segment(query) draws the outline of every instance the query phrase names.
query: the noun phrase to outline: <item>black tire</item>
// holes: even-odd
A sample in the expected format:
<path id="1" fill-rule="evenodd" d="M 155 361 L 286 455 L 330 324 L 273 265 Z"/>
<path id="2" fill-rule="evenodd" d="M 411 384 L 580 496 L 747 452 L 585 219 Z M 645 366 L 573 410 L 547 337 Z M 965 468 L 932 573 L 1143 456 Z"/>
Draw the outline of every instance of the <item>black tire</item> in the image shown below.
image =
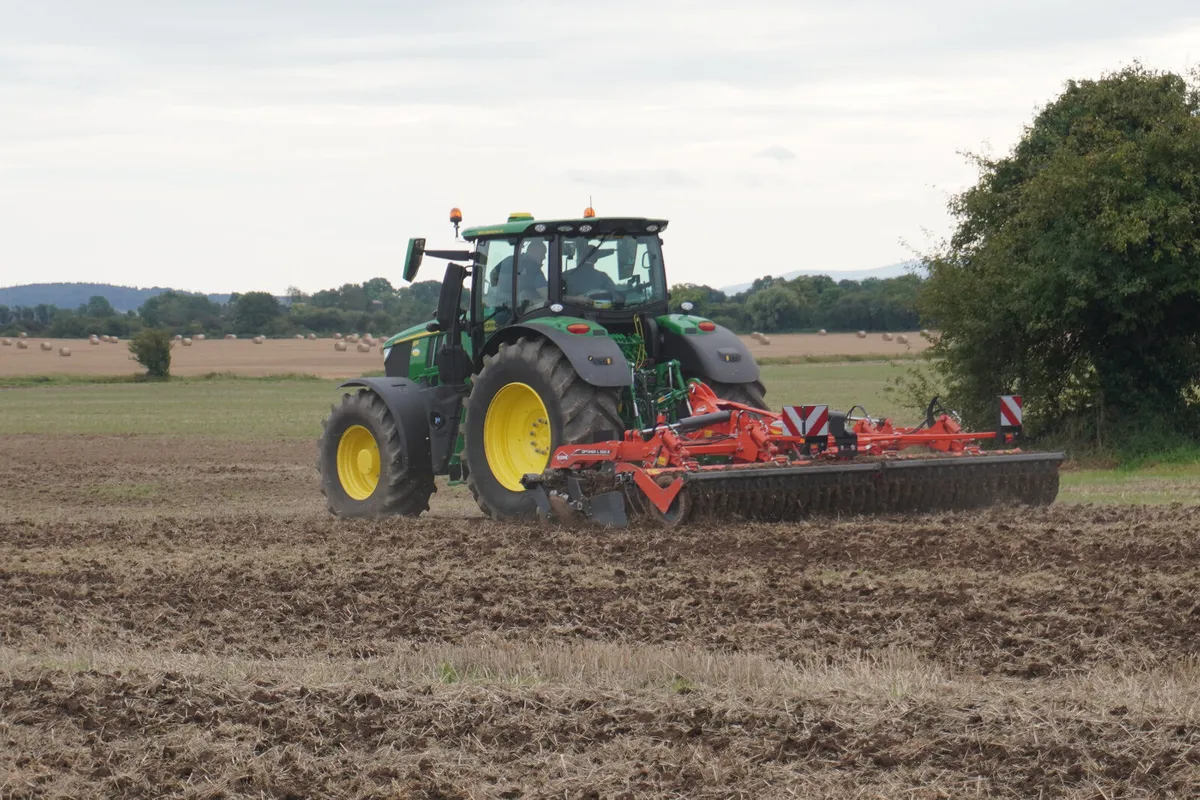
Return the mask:
<path id="1" fill-rule="evenodd" d="M 721 399 L 739 403 L 763 410 L 770 410 L 765 400 L 765 389 L 762 383 L 758 381 L 737 384 L 733 383 L 725 383 L 700 377 L 712 390 Z"/>
<path id="2" fill-rule="evenodd" d="M 323 432 L 318 444 L 317 467 L 329 511 L 336 516 L 346 518 L 380 518 L 390 516 L 416 516 L 429 509 L 428 499 L 436 490 L 431 467 L 425 466 L 423 470 L 409 463 L 401 432 L 382 398 L 371 390 L 363 389 L 354 394 L 344 394 L 340 405 L 331 406 L 331 413 L 323 422 Z M 361 500 L 350 497 L 339 476 L 337 458 L 339 445 L 346 431 L 357 424 L 369 431 L 379 452 L 379 469 L 377 485 L 371 495 Z"/>
<path id="3" fill-rule="evenodd" d="M 502 484 L 489 466 L 484 443 L 485 420 L 493 399 L 502 388 L 514 383 L 524 383 L 537 394 L 548 414 L 551 444 L 547 457 L 560 445 L 596 441 L 598 436 L 621 437 L 624 425 L 618 412 L 619 389 L 592 386 L 581 378 L 561 350 L 549 340 L 538 338 L 522 338 L 514 343 L 502 344 L 496 356 L 484 358 L 484 367 L 473 380 L 468 400 L 464 439 L 465 456 L 468 468 L 467 484 L 481 510 L 495 520 L 525 519 L 534 516 L 536 507 L 533 497 L 526 491 L 513 491 Z"/>

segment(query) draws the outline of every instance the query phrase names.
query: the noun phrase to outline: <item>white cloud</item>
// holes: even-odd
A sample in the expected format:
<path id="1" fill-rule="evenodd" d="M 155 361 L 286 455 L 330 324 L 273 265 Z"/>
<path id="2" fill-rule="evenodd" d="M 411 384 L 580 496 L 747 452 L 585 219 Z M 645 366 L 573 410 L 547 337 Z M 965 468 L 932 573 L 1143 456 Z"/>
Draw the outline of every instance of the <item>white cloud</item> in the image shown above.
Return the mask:
<path id="1" fill-rule="evenodd" d="M 938 0 L 908 3 L 785 4 L 752 0 L 734 5 L 713 2 L 607 3 L 603 11 L 542 0 L 503 5 L 465 0 L 454 7 L 358 1 L 177 2 L 39 3 L 6 13 L 0 2 L 0 282 L 94 279 L 215 291 L 320 287 L 380 275 L 396 278 L 408 236 L 450 237 L 444 214 L 451 205 L 464 207 L 469 225 L 491 221 L 515 210 L 574 217 L 592 196 L 599 212 L 671 217 L 667 251 L 674 279 L 721 284 L 733 269 L 740 275 L 805 268 L 864 268 L 908 258 L 902 243 L 946 231 L 945 197 L 973 179 L 958 151 L 1009 147 L 1035 112 L 1068 78 L 1093 76 L 1141 57 L 1148 66 L 1182 69 L 1199 56 L 1200 25 L 1190 4 L 1098 2 L 1081 15 L 1070 1 L 978 6 Z M 786 265 L 741 251 L 748 231 L 788 240 Z"/>

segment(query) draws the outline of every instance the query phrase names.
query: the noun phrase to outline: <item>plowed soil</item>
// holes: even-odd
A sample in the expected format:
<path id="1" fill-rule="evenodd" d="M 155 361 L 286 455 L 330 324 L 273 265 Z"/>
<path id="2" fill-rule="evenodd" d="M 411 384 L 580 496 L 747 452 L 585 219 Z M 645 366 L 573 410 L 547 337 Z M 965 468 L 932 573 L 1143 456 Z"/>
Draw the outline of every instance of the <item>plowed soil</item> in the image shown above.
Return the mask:
<path id="1" fill-rule="evenodd" d="M 1188 796 L 1200 791 L 1200 676 L 1195 659 L 1200 623 L 1200 523 L 1194 509 L 1066 506 L 915 517 L 615 531 L 500 524 L 481 519 L 460 491 L 442 486 L 430 515 L 414 520 L 343 523 L 326 515 L 317 490 L 311 443 L 242 444 L 205 439 L 21 436 L 0 440 L 0 797 L 103 796 L 135 797 L 908 796 Z"/>

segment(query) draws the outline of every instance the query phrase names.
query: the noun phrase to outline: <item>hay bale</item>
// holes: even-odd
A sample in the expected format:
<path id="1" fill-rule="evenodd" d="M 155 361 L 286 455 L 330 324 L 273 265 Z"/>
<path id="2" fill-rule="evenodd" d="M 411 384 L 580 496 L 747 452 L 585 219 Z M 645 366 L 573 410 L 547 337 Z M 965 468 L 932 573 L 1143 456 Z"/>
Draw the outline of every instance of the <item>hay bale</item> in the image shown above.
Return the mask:
<path id="1" fill-rule="evenodd" d="M 22 331 L 23 332 L 19 332 L 18 337 L 22 339 L 27 338 L 27 335 L 28 336 L 26 332 Z"/>
<path id="2" fill-rule="evenodd" d="M 202 333 L 193 337 L 194 340 L 199 341 L 203 341 L 206 339 L 206 335 Z"/>
<path id="3" fill-rule="evenodd" d="M 884 332 L 881 337 L 883 341 L 889 342 L 893 340 L 893 335 L 888 332 Z"/>
<path id="4" fill-rule="evenodd" d="M 334 342 L 334 347 L 336 351 L 342 352 L 347 350 L 347 342 L 338 340 Z"/>
<path id="5" fill-rule="evenodd" d="M 110 335 L 109 339 L 110 343 L 117 343 L 120 341 L 120 337 L 119 337 L 115 335 Z"/>
<path id="6" fill-rule="evenodd" d="M 359 342 L 359 336 L 356 334 L 351 334 L 346 337 L 346 340 L 350 343 L 355 343 Z"/>
<path id="7" fill-rule="evenodd" d="M 310 333 L 307 337 L 308 340 L 317 340 L 318 336 L 314 333 Z"/>
<path id="8" fill-rule="evenodd" d="M 828 334 L 827 333 L 826 329 L 819 329 L 818 334 L 820 336 L 825 336 Z"/>
<path id="9" fill-rule="evenodd" d="M 44 351 L 50 351 L 53 349 L 53 345 L 49 342 L 44 341 L 40 343 L 40 349 Z"/>
<path id="10" fill-rule="evenodd" d="M 71 355 L 71 351 L 69 347 L 61 347 L 59 350 L 59 355 L 62 357 L 68 357 Z"/>
<path id="11" fill-rule="evenodd" d="M 336 331 L 333 335 L 333 339 L 338 340 L 342 339 L 343 337 L 341 333 Z"/>
<path id="12" fill-rule="evenodd" d="M 183 338 L 181 341 L 182 346 L 187 347 L 193 346 L 192 345 L 193 340 L 190 338 Z"/>
<path id="13" fill-rule="evenodd" d="M 907 345 L 909 341 L 907 335 L 901 334 L 896 337 L 896 341 L 898 344 Z"/>
<path id="14" fill-rule="evenodd" d="M 263 344 L 266 338 L 260 335 L 261 336 L 255 336 L 252 340 L 254 344 Z"/>
<path id="15" fill-rule="evenodd" d="M 11 346 L 12 344 L 11 340 L 7 338 L 2 338 L 4 339 L 0 339 L 0 346 Z"/>
<path id="16" fill-rule="evenodd" d="M 182 341 L 183 337 L 181 334 L 175 334 L 173 338 L 174 341 Z"/>
<path id="17" fill-rule="evenodd" d="M 770 338 L 765 335 L 761 335 L 759 340 L 761 344 L 766 345 L 770 345 Z"/>
<path id="18" fill-rule="evenodd" d="M 359 342 L 357 345 L 357 351 L 365 353 L 371 351 L 371 345 L 364 342 Z"/>
<path id="19" fill-rule="evenodd" d="M 93 336 L 89 337 L 89 344 L 93 346 L 97 346 L 101 343 L 99 338 L 93 335 Z"/>
<path id="20" fill-rule="evenodd" d="M 856 337 L 860 339 L 865 339 L 867 335 L 865 331 L 861 330 L 860 330 L 856 332 Z"/>
<path id="21" fill-rule="evenodd" d="M 16 347 L 23 350 L 28 349 L 28 345 L 26 341 L 18 339 L 16 343 Z"/>
<path id="22" fill-rule="evenodd" d="M 305 336 L 302 334 L 295 334 L 294 339 L 300 340 L 304 340 Z"/>

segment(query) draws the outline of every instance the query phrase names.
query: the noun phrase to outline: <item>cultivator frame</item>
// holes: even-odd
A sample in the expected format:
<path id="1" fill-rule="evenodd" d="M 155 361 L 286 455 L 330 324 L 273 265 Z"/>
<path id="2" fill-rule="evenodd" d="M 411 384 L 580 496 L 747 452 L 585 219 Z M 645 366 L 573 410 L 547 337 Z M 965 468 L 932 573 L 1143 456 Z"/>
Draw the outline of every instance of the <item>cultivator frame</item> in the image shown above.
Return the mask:
<path id="1" fill-rule="evenodd" d="M 720 399 L 701 380 L 688 382 L 688 417 L 643 429 L 626 431 L 621 439 L 559 446 L 545 473 L 526 475 L 522 483 L 536 495 L 539 511 L 545 518 L 578 512 L 603 525 L 624 526 L 631 517 L 646 517 L 670 526 L 703 516 L 776 522 L 815 514 L 908 512 L 979 507 L 1005 501 L 1033 505 L 1049 504 L 1056 497 L 1062 453 L 1025 453 L 1015 446 L 1021 434 L 1020 396 L 1002 395 L 997 430 L 984 432 L 965 432 L 954 415 L 938 411 L 936 398 L 929 405 L 925 421 L 913 428 L 898 428 L 890 420 L 830 412 L 826 406 L 788 406 L 778 413 Z M 1000 447 L 986 452 L 979 444 L 990 441 Z"/>

